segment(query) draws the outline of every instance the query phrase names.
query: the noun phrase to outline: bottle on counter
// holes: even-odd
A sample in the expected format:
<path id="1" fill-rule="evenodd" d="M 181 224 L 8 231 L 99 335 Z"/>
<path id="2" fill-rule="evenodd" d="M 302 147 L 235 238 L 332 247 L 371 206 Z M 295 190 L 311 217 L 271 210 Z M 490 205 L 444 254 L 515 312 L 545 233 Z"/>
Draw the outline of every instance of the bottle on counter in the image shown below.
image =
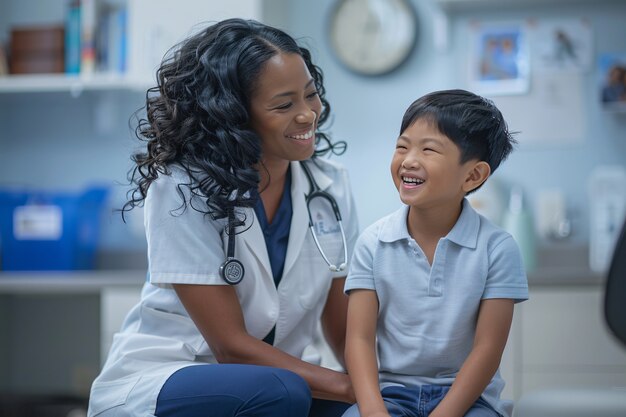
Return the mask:
<path id="1" fill-rule="evenodd" d="M 503 217 L 503 228 L 513 236 L 519 246 L 527 273 L 534 270 L 536 266 L 536 240 L 534 222 L 532 214 L 525 205 L 522 188 L 516 186 L 511 189 L 509 199 L 509 203 Z"/>
<path id="2" fill-rule="evenodd" d="M 622 166 L 616 165 L 614 166 L 600 166 L 595 168 L 590 175 L 589 184 L 590 212 L 590 243 L 589 264 L 592 271 L 603 274 L 608 271 L 618 237 L 626 216 L 626 169 Z"/>

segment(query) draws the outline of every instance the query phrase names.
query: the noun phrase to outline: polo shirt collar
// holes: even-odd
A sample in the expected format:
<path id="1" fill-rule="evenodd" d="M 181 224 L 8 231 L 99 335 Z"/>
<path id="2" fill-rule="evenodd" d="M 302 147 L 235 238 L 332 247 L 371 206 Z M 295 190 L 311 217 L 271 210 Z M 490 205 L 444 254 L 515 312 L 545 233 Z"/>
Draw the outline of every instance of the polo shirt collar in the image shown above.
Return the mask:
<path id="1" fill-rule="evenodd" d="M 478 235 L 480 224 L 480 218 L 478 213 L 471 206 L 468 200 L 465 198 L 463 202 L 462 210 L 458 220 L 446 237 L 449 240 L 461 246 L 464 246 L 470 248 L 476 248 L 477 245 Z"/>
<path id="2" fill-rule="evenodd" d="M 480 224 L 479 214 L 472 208 L 467 199 L 463 199 L 462 210 L 458 220 L 445 238 L 461 246 L 473 248 L 477 246 L 478 235 Z M 405 206 L 393 213 L 389 216 L 382 229 L 379 236 L 379 240 L 386 242 L 392 242 L 404 239 L 411 239 L 408 231 L 406 219 L 408 215 L 409 206 Z"/>
<path id="3" fill-rule="evenodd" d="M 387 218 L 382 227 L 379 236 L 379 240 L 383 242 L 392 242 L 404 239 L 410 239 L 407 227 L 407 219 L 409 208 L 407 205 L 403 205 L 400 209 L 393 213 Z"/>

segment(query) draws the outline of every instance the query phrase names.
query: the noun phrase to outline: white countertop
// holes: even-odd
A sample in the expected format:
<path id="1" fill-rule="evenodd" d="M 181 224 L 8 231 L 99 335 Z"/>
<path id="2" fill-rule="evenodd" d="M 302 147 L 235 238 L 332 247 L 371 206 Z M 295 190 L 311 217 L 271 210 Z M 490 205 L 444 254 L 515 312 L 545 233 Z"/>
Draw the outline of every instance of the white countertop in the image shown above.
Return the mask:
<path id="1" fill-rule="evenodd" d="M 141 287 L 146 278 L 146 270 L 99 270 L 95 271 L 41 271 L 7 272 L 0 272 L 0 293 L 48 293 L 99 293 L 103 288 L 116 287 Z"/>
<path id="2" fill-rule="evenodd" d="M 97 293 L 104 288 L 117 287 L 141 287 L 146 278 L 146 268 L 131 264 L 131 268 L 111 269 L 101 269 L 90 271 L 28 271 L 22 272 L 0 271 L 0 294 L 5 293 Z M 588 264 L 588 253 L 586 247 L 551 247 L 539 249 L 538 254 L 539 267 L 528 273 L 529 286 L 604 285 L 606 274 L 597 273 L 590 270 Z M 139 258 L 134 254 L 128 258 L 135 259 Z M 129 262 L 122 264 L 128 266 Z"/>

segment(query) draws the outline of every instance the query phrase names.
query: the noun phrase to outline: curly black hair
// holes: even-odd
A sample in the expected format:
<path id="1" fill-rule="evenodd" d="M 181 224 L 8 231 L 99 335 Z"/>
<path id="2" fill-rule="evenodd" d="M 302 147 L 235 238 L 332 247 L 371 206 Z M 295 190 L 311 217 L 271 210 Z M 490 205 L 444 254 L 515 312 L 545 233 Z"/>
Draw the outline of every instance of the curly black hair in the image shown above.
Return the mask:
<path id="1" fill-rule="evenodd" d="M 121 209 L 123 213 L 143 204 L 150 186 L 160 174 L 169 175 L 173 164 L 187 171 L 190 182 L 178 185 L 184 210 L 189 203 L 180 187 L 187 187 L 193 195 L 200 196 L 206 203 L 206 207 L 191 207 L 216 219 L 226 217 L 234 207 L 250 207 L 256 202 L 259 174 L 255 166 L 259 164 L 261 155 L 260 138 L 250 127 L 250 98 L 265 63 L 278 53 L 294 53 L 302 57 L 313 79 L 322 104 L 322 110 L 317 124 L 315 157 L 330 151 L 338 153 L 345 149 L 345 142 L 332 143 L 327 135 L 318 129 L 328 120 L 330 106 L 325 97 L 322 70 L 312 63 L 310 52 L 283 31 L 252 20 L 228 19 L 209 26 L 171 49 L 157 71 L 158 85 L 147 91 L 145 109 L 147 119 L 139 118 L 135 131 L 137 138 L 146 142 L 146 149 L 132 154 L 134 165 L 128 173 L 128 180 L 135 186 L 128 193 L 128 200 Z"/>

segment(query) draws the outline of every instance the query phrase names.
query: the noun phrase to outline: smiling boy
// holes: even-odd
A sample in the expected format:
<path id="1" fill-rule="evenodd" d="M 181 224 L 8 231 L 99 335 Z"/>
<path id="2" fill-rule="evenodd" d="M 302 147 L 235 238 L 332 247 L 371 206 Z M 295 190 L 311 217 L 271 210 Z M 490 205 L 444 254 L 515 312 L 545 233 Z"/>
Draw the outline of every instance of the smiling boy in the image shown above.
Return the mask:
<path id="1" fill-rule="evenodd" d="M 480 187 L 510 153 L 515 143 L 500 112 L 491 101 L 464 90 L 449 90 L 430 93 L 415 101 L 405 112 L 391 165 L 391 174 L 404 206 L 366 229 L 357 242 L 345 288 L 349 298 L 346 356 L 347 368 L 353 383 L 358 405 L 349 409 L 344 416 L 413 416 L 448 417 L 509 416 L 510 403 L 499 398 L 504 385 L 498 370 L 512 320 L 514 304 L 528 298 L 527 280 L 518 246 L 511 236 L 474 211 L 465 197 Z"/>

